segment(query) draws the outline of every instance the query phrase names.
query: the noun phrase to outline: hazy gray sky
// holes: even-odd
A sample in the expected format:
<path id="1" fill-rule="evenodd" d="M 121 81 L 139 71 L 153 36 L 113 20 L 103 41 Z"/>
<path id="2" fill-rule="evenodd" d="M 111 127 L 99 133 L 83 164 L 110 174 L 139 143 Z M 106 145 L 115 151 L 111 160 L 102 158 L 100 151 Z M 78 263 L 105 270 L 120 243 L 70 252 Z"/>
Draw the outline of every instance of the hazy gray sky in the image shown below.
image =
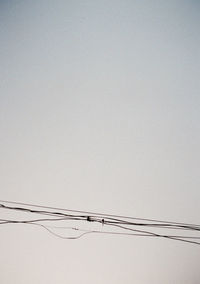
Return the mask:
<path id="1" fill-rule="evenodd" d="M 12 200 L 71 208 L 143 217 L 199 223 L 200 179 L 200 125 L 200 82 L 199 78 L 200 62 L 200 1 L 127 1 L 95 1 L 51 1 L 0 1 L 0 6 L 0 89 L 0 185 L 1 199 Z M 90 236 L 74 241 L 65 241 L 57 239 L 41 229 L 14 225 L 0 227 L 1 254 L 0 259 L 0 282 L 8 284 L 59 283 L 110 283 L 198 284 L 200 278 L 199 269 L 200 251 L 198 247 L 166 240 L 143 239 L 114 236 Z"/>

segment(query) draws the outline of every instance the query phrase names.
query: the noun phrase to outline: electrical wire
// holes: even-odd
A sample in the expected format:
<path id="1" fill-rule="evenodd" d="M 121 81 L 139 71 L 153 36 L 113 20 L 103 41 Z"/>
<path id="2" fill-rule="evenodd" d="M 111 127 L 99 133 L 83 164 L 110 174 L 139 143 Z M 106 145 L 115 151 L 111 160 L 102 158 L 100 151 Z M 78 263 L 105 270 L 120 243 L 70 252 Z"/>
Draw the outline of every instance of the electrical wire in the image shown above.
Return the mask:
<path id="1" fill-rule="evenodd" d="M 180 235 L 165 233 L 156 232 L 152 230 L 167 230 L 171 229 L 178 230 L 188 230 L 196 233 L 200 232 L 200 226 L 195 224 L 182 223 L 151 219 L 137 218 L 118 215 L 97 213 L 86 211 L 64 209 L 53 207 L 36 205 L 12 201 L 6 201 L 0 200 L 0 209 L 10 210 L 11 211 L 19 211 L 25 213 L 49 216 L 50 218 L 44 218 L 44 217 L 20 220 L 0 219 L 0 224 L 29 224 L 39 226 L 43 228 L 55 236 L 64 239 L 79 239 L 85 235 L 93 233 L 104 234 L 123 235 L 132 236 L 165 238 L 200 245 L 196 240 L 200 239 L 200 236 L 185 236 L 184 234 Z M 114 229 L 122 230 L 122 232 L 108 231 L 90 230 L 76 229 L 82 233 L 77 236 L 64 236 L 53 231 L 52 228 L 57 228 L 54 226 L 51 227 L 43 223 L 52 222 L 66 222 L 68 221 L 79 221 L 90 223 L 92 222 L 101 224 Z M 138 227 L 149 227 L 151 231 L 148 230 L 138 229 Z M 4 204 L 14 204 L 18 207 L 9 206 Z M 27 207 L 33 207 L 39 209 L 31 209 Z M 43 209 L 53 210 L 55 211 L 47 211 Z M 72 229 L 74 227 L 67 227 Z M 123 231 L 130 231 L 128 233 Z M 25 207 L 20 207 L 22 206 L 27 206 Z M 37 210 L 42 209 L 44 210 Z"/>
<path id="2" fill-rule="evenodd" d="M 38 208 L 42 208 L 46 209 L 62 211 L 69 212 L 80 213 L 92 215 L 96 215 L 108 217 L 122 218 L 124 219 L 137 220 L 154 222 L 167 223 L 181 225 L 193 226 L 197 226 L 200 227 L 200 225 L 188 223 L 176 222 L 172 221 L 160 220 L 145 218 L 132 217 L 128 216 L 119 215 L 100 213 L 88 211 L 76 210 L 63 208 L 46 206 L 39 205 L 27 203 L 19 202 L 14 201 L 0 200 L 1 203 L 15 204 L 25 206 L 33 207 Z"/>

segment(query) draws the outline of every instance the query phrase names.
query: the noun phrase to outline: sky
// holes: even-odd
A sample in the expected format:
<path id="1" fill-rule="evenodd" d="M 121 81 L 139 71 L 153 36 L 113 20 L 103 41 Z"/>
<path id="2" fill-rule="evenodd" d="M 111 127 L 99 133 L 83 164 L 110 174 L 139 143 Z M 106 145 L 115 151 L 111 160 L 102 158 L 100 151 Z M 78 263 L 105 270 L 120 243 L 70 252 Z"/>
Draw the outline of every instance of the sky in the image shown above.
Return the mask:
<path id="1" fill-rule="evenodd" d="M 184 222 L 199 223 L 200 180 L 199 176 L 200 164 L 200 82 L 199 78 L 200 62 L 200 1 L 182 1 L 96 0 L 62 0 L 10 1 L 0 0 L 0 189 L 0 199 L 82 210 L 102 212 L 146 218 L 152 218 Z M 200 251 L 198 247 L 169 240 L 95 235 L 72 241 L 58 239 L 39 228 L 20 225 L 0 226 L 0 282 L 8 284 L 43 283 L 98 283 L 137 283 L 144 284 L 155 283 L 198 284 L 200 277 L 199 269 Z"/>

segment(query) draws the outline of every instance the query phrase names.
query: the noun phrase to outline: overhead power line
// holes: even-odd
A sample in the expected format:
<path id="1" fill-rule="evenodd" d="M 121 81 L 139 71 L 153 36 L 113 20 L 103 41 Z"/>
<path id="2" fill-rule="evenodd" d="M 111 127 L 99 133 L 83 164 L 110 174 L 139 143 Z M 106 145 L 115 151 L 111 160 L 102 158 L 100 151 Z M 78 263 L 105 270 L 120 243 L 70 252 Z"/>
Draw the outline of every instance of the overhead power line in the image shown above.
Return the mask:
<path id="1" fill-rule="evenodd" d="M 12 212 L 19 211 L 22 213 L 26 213 L 24 219 L 8 218 L 0 218 L 0 225 L 11 224 L 27 224 L 42 227 L 50 233 L 57 237 L 64 239 L 77 239 L 88 234 L 102 234 L 131 236 L 164 238 L 184 242 L 200 245 L 200 225 L 179 222 L 175 222 L 152 219 L 131 217 L 127 216 L 109 214 L 86 211 L 76 210 L 31 204 L 13 201 L 8 201 L 0 200 L 0 209 L 4 210 L 8 210 Z M 49 226 L 49 223 L 62 222 L 73 222 L 83 223 L 81 224 L 99 223 L 103 225 L 101 230 L 93 229 L 89 230 L 71 227 L 62 226 Z M 55 232 L 55 230 L 64 230 L 67 228 L 73 231 L 79 232 L 79 235 L 68 236 Z M 111 228 L 113 230 L 103 230 L 104 225 Z M 182 232 L 178 233 L 170 234 L 172 229 L 176 232 Z M 28 212 L 28 216 L 35 214 L 34 217 L 26 217 Z M 39 215 L 39 218 L 35 218 L 35 215 Z M 186 235 L 190 231 L 192 235 Z M 12 206 L 6 205 L 8 204 L 12 204 Z"/>
<path id="2" fill-rule="evenodd" d="M 154 222 L 167 223 L 180 225 L 195 226 L 199 226 L 200 228 L 200 225 L 193 224 L 189 223 L 176 222 L 172 221 L 160 220 L 145 218 L 133 217 L 129 216 L 119 215 L 110 214 L 100 213 L 88 211 L 79 210 L 63 208 L 38 205 L 29 203 L 18 202 L 14 201 L 0 200 L 0 203 L 10 204 L 14 204 L 19 205 L 31 207 L 40 208 L 52 210 L 64 211 L 67 212 L 80 213 L 92 215 L 96 215 L 110 217 L 127 219 L 136 220 L 147 221 Z"/>

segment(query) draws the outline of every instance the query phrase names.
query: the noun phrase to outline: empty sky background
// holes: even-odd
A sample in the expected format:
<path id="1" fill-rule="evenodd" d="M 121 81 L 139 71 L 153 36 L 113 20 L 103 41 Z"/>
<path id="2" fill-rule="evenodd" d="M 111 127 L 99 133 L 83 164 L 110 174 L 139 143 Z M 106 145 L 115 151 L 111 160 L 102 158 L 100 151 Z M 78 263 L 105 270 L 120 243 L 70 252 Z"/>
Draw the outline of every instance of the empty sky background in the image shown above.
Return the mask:
<path id="1" fill-rule="evenodd" d="M 112 0 L 70 1 L 6 1 L 0 0 L 0 193 L 1 199 L 19 201 L 67 208 L 187 222 L 199 223 L 200 172 L 200 82 L 199 78 L 200 62 L 200 1 L 116 1 Z M 8 284 L 63 283 L 100 284 L 104 283 L 177 284 L 198 284 L 200 277 L 199 267 L 200 250 L 197 246 L 161 239 L 135 238 L 115 236 L 101 236 L 91 235 L 75 241 L 58 239 L 39 228 L 20 225 L 0 226 L 0 282 Z"/>

